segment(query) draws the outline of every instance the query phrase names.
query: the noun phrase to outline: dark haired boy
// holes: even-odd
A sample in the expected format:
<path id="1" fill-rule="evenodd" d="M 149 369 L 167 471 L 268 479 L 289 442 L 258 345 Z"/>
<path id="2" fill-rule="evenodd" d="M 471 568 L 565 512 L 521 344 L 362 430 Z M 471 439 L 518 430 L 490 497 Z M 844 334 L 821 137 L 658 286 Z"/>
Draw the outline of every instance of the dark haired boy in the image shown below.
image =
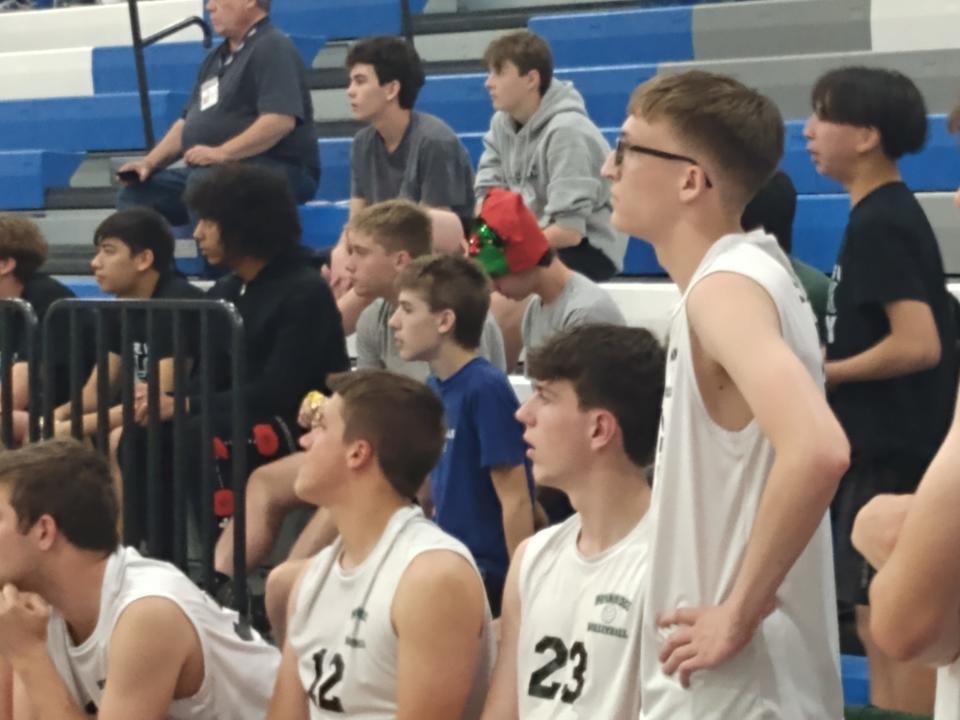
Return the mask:
<path id="1" fill-rule="evenodd" d="M 327 283 L 305 261 L 299 250 L 301 229 L 295 201 L 284 178 L 270 171 L 246 163 L 219 166 L 187 193 L 188 207 L 199 219 L 194 232 L 201 253 L 213 266 L 222 266 L 231 271 L 206 292 L 207 299 L 231 301 L 244 321 L 246 375 L 240 396 L 250 426 L 267 422 L 275 427 L 284 453 L 292 451 L 301 399 L 312 389 L 325 390 L 327 375 L 350 367 L 338 310 Z M 201 358 L 201 370 L 210 372 L 213 392 L 209 409 L 215 434 L 230 434 L 232 397 L 228 340 L 222 320 L 211 317 L 211 358 Z M 192 415 L 187 424 L 187 468 L 200 466 L 200 426 L 201 398 L 197 382 L 188 390 L 187 411 Z M 163 420 L 173 417 L 173 396 L 161 395 L 159 413 Z M 147 394 L 139 393 L 136 405 L 137 418 L 144 422 L 148 416 Z M 145 434 L 138 432 L 131 436 L 142 445 Z"/>
<path id="2" fill-rule="evenodd" d="M 305 437 L 306 457 L 296 482 L 296 492 L 303 500 L 326 507 L 340 539 L 307 562 L 289 598 L 290 625 L 270 712 L 270 720 L 331 717 L 360 718 L 387 717 L 435 720 L 478 718 L 486 692 L 495 644 L 480 575 L 467 547 L 426 519 L 414 500 L 426 476 L 439 457 L 444 443 L 443 407 L 435 395 L 419 381 L 382 370 L 359 370 L 330 377 L 331 398 L 321 407 L 315 428 Z"/>
<path id="3" fill-rule="evenodd" d="M 468 153 L 452 129 L 437 117 L 413 109 L 425 77 L 420 58 L 415 49 L 401 37 L 375 36 L 360 40 L 350 47 L 345 64 L 349 75 L 348 96 L 353 118 L 368 125 L 354 135 L 351 147 L 351 181 L 350 220 L 367 205 L 402 197 L 433 208 L 448 208 L 457 215 L 466 233 L 470 228 L 474 210 L 473 169 Z M 345 238 L 331 252 L 329 266 L 331 285 L 340 290 L 337 297 L 346 332 L 353 333 L 360 312 L 369 304 L 352 290 L 345 264 L 348 251 Z"/>
<path id="4" fill-rule="evenodd" d="M 662 419 L 651 502 L 651 535 L 643 609 L 639 688 L 642 719 L 714 718 L 809 720 L 843 715 L 828 508 L 849 458 L 846 440 L 822 393 L 822 358 L 812 312 L 776 239 L 759 230 L 744 234 L 740 222 L 745 207 L 774 172 L 783 152 L 784 126 L 774 103 L 732 78 L 699 70 L 651 78 L 633 91 L 617 147 L 604 169 L 613 180 L 613 223 L 628 233 L 647 240 L 683 296 L 671 318 Z"/>
<path id="5" fill-rule="evenodd" d="M 588 115 L 583 99 L 570 82 L 553 78 L 553 61 L 549 46 L 540 36 L 525 30 L 506 34 L 493 41 L 485 51 L 484 62 L 489 74 L 485 83 L 495 110 L 480 159 L 475 186 L 480 201 L 491 188 L 500 187 L 519 192 L 543 229 L 549 242 L 566 265 L 595 281 L 607 280 L 622 269 L 627 237 L 610 225 L 610 182 L 601 177 L 601 169 L 610 147 Z"/>
<path id="6" fill-rule="evenodd" d="M 168 564 L 140 556 L 134 549 L 117 547 L 118 506 L 106 462 L 100 454 L 71 440 L 52 440 L 0 455 L 0 587 L 0 658 L 12 666 L 15 678 L 14 717 L 56 718 L 66 720 L 141 718 L 263 718 L 279 660 L 278 652 L 253 632 L 247 640 L 237 634 L 237 614 L 220 608 L 179 571 Z"/>
<path id="7" fill-rule="evenodd" d="M 402 38 L 379 36 L 363 39 L 352 45 L 345 60 L 350 82 L 347 90 L 353 119 L 369 124 L 354 136 L 351 148 L 351 217 L 363 207 L 385 200 L 401 197 L 432 207 L 449 208 L 459 216 L 465 228 L 469 228 L 474 204 L 472 165 L 467 152 L 453 131 L 440 118 L 414 111 L 416 99 L 425 79 L 420 59 L 415 49 Z"/>
<path id="8" fill-rule="evenodd" d="M 97 251 L 91 263 L 95 278 L 101 290 L 119 299 L 141 300 L 160 299 L 195 299 L 202 296 L 202 292 L 176 271 L 173 265 L 174 240 L 166 220 L 157 211 L 142 207 L 118 211 L 105 219 L 95 231 L 93 241 Z M 172 390 L 172 323 L 168 315 L 161 313 L 155 316 L 155 348 L 148 347 L 145 313 L 140 312 L 131 313 L 129 335 L 136 379 L 140 383 L 147 382 L 147 362 L 151 354 L 159 360 L 158 369 L 162 391 Z M 108 352 L 108 374 L 109 402 L 117 402 L 120 390 L 122 351 L 119 312 L 110 312 L 105 315 Z M 98 370 L 94 367 L 82 391 L 82 435 L 93 435 L 97 432 Z M 69 436 L 71 405 L 68 401 L 55 408 L 56 436 Z M 122 423 L 122 409 L 118 404 L 109 411 L 109 429 L 118 428 Z M 58 338 L 59 343 L 66 345 L 67 337 Z"/>
<path id="9" fill-rule="evenodd" d="M 514 416 L 519 403 L 505 374 L 477 354 L 477 349 L 489 306 L 489 282 L 483 271 L 469 259 L 446 256 L 413 259 L 397 277 L 398 306 L 390 321 L 399 354 L 404 360 L 427 360 L 432 374 L 427 382 L 443 400 L 448 430 L 445 450 L 431 476 L 431 493 L 438 525 L 465 543 L 478 563 L 494 615 L 499 615 L 502 592 L 510 557 L 522 541 L 533 533 L 532 485 L 526 463 L 522 428 Z"/>
<path id="10" fill-rule="evenodd" d="M 868 588 L 874 571 L 850 542 L 855 514 L 877 493 L 913 493 L 949 427 L 956 389 L 956 325 L 945 284 L 943 264 L 936 237 L 918 201 L 902 180 L 897 163 L 902 156 L 920 151 L 927 137 L 927 114 L 923 97 L 912 81 L 897 71 L 850 66 L 829 72 L 818 80 L 812 92 L 813 111 L 804 131 L 816 170 L 839 181 L 850 194 L 852 210 L 833 275 L 828 299 L 826 370 L 831 405 L 849 437 L 854 462 L 843 479 L 833 507 L 835 517 L 838 600 L 856 607 L 858 630 L 870 660 L 872 704 L 888 709 L 924 713 L 932 710 L 933 672 L 926 667 L 896 661 L 882 653 L 870 637 Z"/>
<path id="11" fill-rule="evenodd" d="M 650 492 L 646 469 L 655 452 L 664 384 L 665 352 L 648 330 L 595 323 L 559 332 L 529 356 L 528 369 L 534 381 L 534 393 L 520 408 L 516 417 L 524 424 L 536 483 L 567 492 L 578 513 L 563 523 L 541 531 L 520 545 L 514 555 L 505 588 L 500 649 L 485 716 L 491 720 L 533 720 L 562 717 L 637 718 L 640 710 L 639 668 L 643 593 L 646 587 Z M 559 667 L 548 675 L 542 670 L 546 653 L 555 653 Z"/>
<path id="12" fill-rule="evenodd" d="M 48 245 L 36 223 L 22 215 L 0 213 L 0 299 L 21 299 L 30 304 L 36 314 L 38 322 L 42 326 L 48 309 L 57 300 L 74 297 L 74 293 L 57 280 L 38 271 L 48 257 Z M 27 410 L 30 400 L 28 365 L 28 339 L 18 316 L 9 316 L 10 346 L 13 350 L 12 367 L 12 407 L 14 414 L 14 443 L 18 444 L 25 439 L 27 432 Z M 54 403 L 65 402 L 69 393 L 69 358 L 65 348 L 59 348 L 54 363 Z M 38 368 L 42 365 L 41 345 L 34 348 Z M 60 327 L 58 333 L 65 333 L 67 329 Z"/>
<path id="13" fill-rule="evenodd" d="M 825 341 L 825 318 L 829 280 L 826 274 L 791 255 L 793 230 L 797 201 L 797 193 L 793 182 L 785 172 L 778 170 L 747 205 L 741 218 L 741 224 L 746 233 L 761 228 L 775 237 L 780 247 L 789 258 L 793 270 L 805 291 L 816 319 L 821 342 Z"/>

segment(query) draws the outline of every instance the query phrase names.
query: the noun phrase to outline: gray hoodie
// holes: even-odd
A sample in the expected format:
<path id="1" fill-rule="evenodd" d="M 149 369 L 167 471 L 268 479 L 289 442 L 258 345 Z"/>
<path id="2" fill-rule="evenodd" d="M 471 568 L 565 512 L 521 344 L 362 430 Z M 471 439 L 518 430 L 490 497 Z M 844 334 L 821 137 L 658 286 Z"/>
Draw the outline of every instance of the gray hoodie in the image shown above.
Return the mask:
<path id="1" fill-rule="evenodd" d="M 622 269 L 628 238 L 611 227 L 610 183 L 601 177 L 601 168 L 610 151 L 609 144 L 588 116 L 583 99 L 571 82 L 554 79 L 542 99 L 539 108 L 527 123 L 520 129 L 507 113 L 500 111 L 493 116 L 490 129 L 484 137 L 484 150 L 479 162 L 475 185 L 478 202 L 490 188 L 504 187 L 521 194 L 526 204 L 537 217 L 542 228 L 555 224 L 575 231 L 610 258 L 618 270 Z"/>

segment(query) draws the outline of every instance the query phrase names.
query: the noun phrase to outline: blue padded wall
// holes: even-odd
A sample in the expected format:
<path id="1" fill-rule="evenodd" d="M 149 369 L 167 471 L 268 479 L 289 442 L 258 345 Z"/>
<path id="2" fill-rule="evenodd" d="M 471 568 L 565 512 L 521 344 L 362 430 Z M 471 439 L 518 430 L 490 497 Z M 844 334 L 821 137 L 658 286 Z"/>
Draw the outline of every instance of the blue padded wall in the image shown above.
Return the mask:
<path id="1" fill-rule="evenodd" d="M 401 34 L 400 0 L 275 0 L 271 13 L 272 20 L 280 28 L 287 32 L 294 31 L 310 35 L 322 35 L 330 39 L 347 39 L 380 34 Z M 415 15 L 421 13 L 427 0 L 410 0 L 411 10 Z"/>
<path id="2" fill-rule="evenodd" d="M 16 210 L 39 209 L 44 207 L 46 188 L 68 186 L 71 177 L 84 158 L 84 153 L 73 153 L 32 150 L 0 152 L 0 210 Z"/>

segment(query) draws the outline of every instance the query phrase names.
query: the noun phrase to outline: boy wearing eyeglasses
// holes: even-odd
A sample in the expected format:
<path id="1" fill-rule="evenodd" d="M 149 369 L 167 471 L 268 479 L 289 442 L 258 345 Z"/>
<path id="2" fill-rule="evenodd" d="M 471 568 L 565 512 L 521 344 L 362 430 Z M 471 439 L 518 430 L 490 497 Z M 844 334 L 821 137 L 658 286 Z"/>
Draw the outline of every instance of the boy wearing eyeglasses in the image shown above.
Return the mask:
<path id="1" fill-rule="evenodd" d="M 664 399 L 650 511 L 652 521 L 647 586 L 643 607 L 640 672 L 642 719 L 715 718 L 806 720 L 842 717 L 837 624 L 828 506 L 849 460 L 848 444 L 824 397 L 822 362 L 814 318 L 804 292 L 774 237 L 760 230 L 744 234 L 739 222 L 745 206 L 777 168 L 783 149 L 785 127 L 773 102 L 730 77 L 692 71 L 657 77 L 639 86 L 631 97 L 619 144 L 603 170 L 612 181 L 613 223 L 622 230 L 647 240 L 682 294 L 670 324 Z"/>

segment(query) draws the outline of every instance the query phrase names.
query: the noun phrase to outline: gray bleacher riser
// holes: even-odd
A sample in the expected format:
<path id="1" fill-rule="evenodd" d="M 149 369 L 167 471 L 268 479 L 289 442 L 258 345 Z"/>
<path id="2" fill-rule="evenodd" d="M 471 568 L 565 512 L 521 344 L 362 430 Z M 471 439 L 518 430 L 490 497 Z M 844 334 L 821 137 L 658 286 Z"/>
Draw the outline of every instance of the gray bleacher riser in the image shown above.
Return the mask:
<path id="1" fill-rule="evenodd" d="M 95 229 L 105 218 L 115 211 L 112 207 L 102 209 L 81 209 L 46 211 L 28 214 L 38 225 L 51 248 L 59 246 L 91 244 L 93 239 Z"/>
<path id="2" fill-rule="evenodd" d="M 943 260 L 945 271 L 948 275 L 960 275 L 960 212 L 954 203 L 954 197 L 952 193 L 921 193 L 917 196 L 933 228 L 939 243 Z"/>
<path id="3" fill-rule="evenodd" d="M 694 7 L 692 18 L 694 52 L 697 59 L 760 57 L 781 55 L 871 50 L 871 31 L 870 0 L 782 0 L 777 2 L 701 5 Z"/>
<path id="4" fill-rule="evenodd" d="M 658 73 L 680 72 L 694 68 L 731 75 L 764 93 L 776 102 L 786 119 L 805 117 L 811 113 L 810 92 L 816 79 L 826 71 L 846 65 L 861 65 L 896 69 L 911 77 L 923 93 L 930 113 L 948 113 L 956 101 L 960 84 L 957 69 L 960 65 L 960 49 L 947 49 L 892 53 L 859 52 L 773 57 L 738 60 L 697 61 L 677 63 L 660 63 Z"/>

